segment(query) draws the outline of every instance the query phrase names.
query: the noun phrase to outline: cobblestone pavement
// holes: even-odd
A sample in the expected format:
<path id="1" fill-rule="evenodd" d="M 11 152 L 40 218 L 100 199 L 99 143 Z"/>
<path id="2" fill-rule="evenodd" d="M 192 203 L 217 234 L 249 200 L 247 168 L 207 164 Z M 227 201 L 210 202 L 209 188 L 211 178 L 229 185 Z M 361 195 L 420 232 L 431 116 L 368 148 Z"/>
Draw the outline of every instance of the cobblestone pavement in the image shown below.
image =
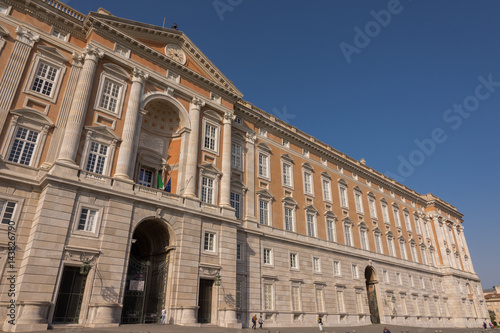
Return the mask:
<path id="1" fill-rule="evenodd" d="M 110 328 L 86 328 L 56 327 L 52 330 L 48 331 L 38 331 L 37 333 L 47 332 L 58 333 L 89 333 L 93 332 L 112 333 L 164 333 L 189 333 L 193 332 L 208 333 L 249 333 L 255 331 L 249 328 L 239 329 L 223 328 L 206 325 L 199 327 L 192 327 L 173 325 L 145 324 L 137 324 L 135 325 L 122 325 L 118 327 Z M 491 333 L 500 332 L 500 329 L 493 330 L 489 329 L 485 330 L 481 328 L 455 329 L 456 328 L 428 328 L 408 327 L 389 325 L 380 325 L 357 326 L 345 327 L 324 327 L 323 333 L 382 333 L 385 326 L 393 333 Z M 277 328 L 265 328 L 262 330 L 255 330 L 256 333 L 308 333 L 319 332 L 318 327 L 281 327 Z"/>

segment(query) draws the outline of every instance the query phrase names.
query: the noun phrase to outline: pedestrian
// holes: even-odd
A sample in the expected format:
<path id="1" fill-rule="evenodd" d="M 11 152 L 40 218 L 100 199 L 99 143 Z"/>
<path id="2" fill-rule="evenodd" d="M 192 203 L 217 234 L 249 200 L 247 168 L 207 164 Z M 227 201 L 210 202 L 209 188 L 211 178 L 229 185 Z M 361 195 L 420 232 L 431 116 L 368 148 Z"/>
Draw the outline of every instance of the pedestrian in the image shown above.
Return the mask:
<path id="1" fill-rule="evenodd" d="M 262 324 L 263 326 L 263 319 L 261 314 L 260 317 L 258 321 L 259 325 L 259 328 L 262 329 L 263 329 Z"/>
<path id="2" fill-rule="evenodd" d="M 164 306 L 163 309 L 161 311 L 161 324 L 165 324 L 166 310 Z"/>
<path id="3" fill-rule="evenodd" d="M 323 325 L 321 316 L 318 315 L 318 319 L 317 319 L 319 327 L 319 331 L 323 331 Z"/>
<path id="4" fill-rule="evenodd" d="M 484 321 L 483 324 L 483 329 L 487 329 L 487 325 Z"/>
<path id="5" fill-rule="evenodd" d="M 489 323 L 490 328 L 493 329 L 494 329 L 494 325 L 493 327 L 492 323 Z"/>
<path id="6" fill-rule="evenodd" d="M 252 318 L 252 329 L 256 329 L 257 317 L 255 314 Z"/>
<path id="7" fill-rule="evenodd" d="M 384 333 L 391 333 L 390 330 L 388 330 L 385 326 L 383 332 Z"/>

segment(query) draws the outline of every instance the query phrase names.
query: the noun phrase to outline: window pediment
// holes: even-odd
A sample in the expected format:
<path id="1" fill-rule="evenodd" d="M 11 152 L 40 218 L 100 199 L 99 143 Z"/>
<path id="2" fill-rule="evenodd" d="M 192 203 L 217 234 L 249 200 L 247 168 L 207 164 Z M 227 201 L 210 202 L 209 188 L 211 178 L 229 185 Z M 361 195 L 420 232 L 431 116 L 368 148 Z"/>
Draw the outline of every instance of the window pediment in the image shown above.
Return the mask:
<path id="1" fill-rule="evenodd" d="M 212 164 L 204 164 L 198 166 L 202 174 L 210 174 L 222 176 L 222 172 Z"/>
<path id="2" fill-rule="evenodd" d="M 399 206 L 395 201 L 393 204 L 392 202 L 392 206 L 395 208 L 399 208 Z"/>
<path id="3" fill-rule="evenodd" d="M 284 160 L 293 164 L 294 164 L 293 159 L 289 154 L 283 154 L 282 153 L 281 158 Z"/>
<path id="4" fill-rule="evenodd" d="M 283 203 L 286 204 L 291 205 L 293 206 L 298 207 L 298 202 L 297 204 L 296 200 L 291 197 L 284 197 L 282 200 Z"/>
<path id="5" fill-rule="evenodd" d="M 104 71 L 108 73 L 118 77 L 124 80 L 126 80 L 130 78 L 130 75 L 126 70 L 119 66 L 111 63 L 107 63 L 103 65 L 103 67 Z"/>
<path id="6" fill-rule="evenodd" d="M 388 204 L 387 200 L 384 198 L 383 197 L 380 201 L 386 204 Z"/>
<path id="7" fill-rule="evenodd" d="M 231 182 L 231 187 L 238 188 L 236 189 L 241 189 L 246 191 L 247 189 L 247 188 L 244 183 L 238 180 L 234 180 L 232 181 Z"/>
<path id="8" fill-rule="evenodd" d="M 360 187 L 356 185 L 355 187 L 354 185 L 354 190 L 359 192 L 363 192 L 362 191 Z"/>
<path id="9" fill-rule="evenodd" d="M 344 224 L 346 224 L 353 225 L 353 224 L 352 220 L 348 217 L 347 217 L 342 220 Z"/>
<path id="10" fill-rule="evenodd" d="M 370 197 L 375 198 L 375 194 L 374 196 L 373 192 L 368 192 L 367 196 L 368 195 Z"/>
<path id="11" fill-rule="evenodd" d="M 336 214 L 331 211 L 326 211 L 324 214 L 325 217 L 330 218 L 337 220 L 337 218 Z"/>
<path id="12" fill-rule="evenodd" d="M 36 48 L 40 53 L 58 61 L 62 63 L 69 62 L 70 59 L 64 55 L 64 54 L 54 47 L 42 46 L 44 45 L 40 45 Z"/>
<path id="13" fill-rule="evenodd" d="M 121 141 L 121 138 L 113 132 L 106 126 L 87 126 L 86 125 L 85 130 L 90 133 L 92 138 L 99 137 L 104 138 L 108 140 L 112 140 Z"/>
<path id="14" fill-rule="evenodd" d="M 406 243 L 406 239 L 402 236 L 401 235 L 398 239 L 400 242 L 405 243 Z"/>
<path id="15" fill-rule="evenodd" d="M 302 166 L 303 168 L 308 170 L 312 172 L 314 172 L 314 168 L 308 163 L 306 162 L 302 164 Z"/>
<path id="16" fill-rule="evenodd" d="M 343 179 L 342 178 L 338 180 L 338 183 L 343 185 L 347 187 L 348 186 L 347 182 Z"/>
<path id="17" fill-rule="evenodd" d="M 270 147 L 266 144 L 261 142 L 261 143 L 258 144 L 257 147 L 262 150 L 266 152 L 271 154 L 272 151 Z"/>
<path id="18" fill-rule="evenodd" d="M 373 232 L 376 234 L 382 234 L 382 232 L 380 228 L 377 227 L 373 229 Z"/>
<path id="19" fill-rule="evenodd" d="M 390 238 L 394 238 L 394 233 L 393 235 L 392 231 L 388 231 L 386 234 L 387 237 Z"/>
<path id="20" fill-rule="evenodd" d="M 325 171 L 324 170 L 321 174 L 321 176 L 330 180 L 332 179 L 329 173 Z"/>
<path id="21" fill-rule="evenodd" d="M 318 214 L 318 210 L 312 205 L 309 205 L 304 208 L 304 209 L 309 212 L 313 212 L 317 214 Z"/>
<path id="22" fill-rule="evenodd" d="M 274 196 L 266 189 L 262 190 L 256 192 L 259 197 L 270 199 L 274 199 Z"/>
<path id="23" fill-rule="evenodd" d="M 212 110 L 207 110 L 204 112 L 204 116 L 209 119 L 218 123 L 220 123 L 222 121 L 222 117 L 216 112 Z"/>
<path id="24" fill-rule="evenodd" d="M 361 221 L 362 222 L 358 223 L 358 227 L 364 229 L 368 230 L 369 229 L 367 224 L 365 222 Z"/>
<path id="25" fill-rule="evenodd" d="M 44 114 L 40 112 L 35 110 L 25 109 L 19 109 L 21 110 L 17 110 L 11 111 L 11 114 L 18 116 L 24 120 L 44 126 L 54 127 L 54 123 Z"/>

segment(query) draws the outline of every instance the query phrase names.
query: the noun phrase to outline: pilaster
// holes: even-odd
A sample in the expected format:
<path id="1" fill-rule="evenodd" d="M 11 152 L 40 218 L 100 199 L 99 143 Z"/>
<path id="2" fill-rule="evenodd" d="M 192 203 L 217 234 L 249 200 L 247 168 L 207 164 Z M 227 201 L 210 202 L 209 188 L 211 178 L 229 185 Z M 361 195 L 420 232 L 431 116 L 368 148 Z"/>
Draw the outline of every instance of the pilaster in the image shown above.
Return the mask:
<path id="1" fill-rule="evenodd" d="M 221 192 L 221 198 L 220 205 L 223 206 L 230 207 L 230 195 L 231 173 L 231 126 L 232 122 L 235 118 L 234 113 L 230 112 L 226 112 L 224 116 L 223 123 L 223 138 L 222 161 L 222 169 Z"/>
<path id="2" fill-rule="evenodd" d="M 18 87 L 31 50 L 36 42 L 39 40 L 40 36 L 20 26 L 16 30 L 17 36 L 12 53 L 11 54 L 7 63 L 6 68 L 0 82 L 0 130 L 2 130 L 5 124 L 5 122 Z"/>
<path id="3" fill-rule="evenodd" d="M 190 105 L 190 112 L 191 131 L 189 135 L 189 141 L 187 157 L 186 163 L 185 184 L 185 190 L 183 194 L 188 197 L 196 197 L 196 175 L 197 169 L 198 151 L 199 139 L 200 119 L 200 115 L 201 109 L 205 104 L 204 102 L 199 99 L 200 98 L 194 97 Z"/>
<path id="4" fill-rule="evenodd" d="M 255 212 L 255 143 L 256 137 L 255 133 L 246 133 L 246 180 L 247 192 L 245 197 L 246 201 L 245 220 L 256 221 Z"/>

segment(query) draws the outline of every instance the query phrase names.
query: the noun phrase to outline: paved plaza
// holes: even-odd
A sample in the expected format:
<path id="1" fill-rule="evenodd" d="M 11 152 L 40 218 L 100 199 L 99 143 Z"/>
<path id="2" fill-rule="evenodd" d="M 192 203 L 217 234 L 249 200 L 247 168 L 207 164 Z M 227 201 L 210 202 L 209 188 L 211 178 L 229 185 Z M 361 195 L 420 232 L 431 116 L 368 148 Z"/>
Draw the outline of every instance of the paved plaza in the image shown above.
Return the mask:
<path id="1" fill-rule="evenodd" d="M 249 328 L 239 329 L 222 328 L 209 325 L 203 325 L 200 327 L 192 327 L 173 325 L 145 324 L 138 324 L 134 325 L 123 325 L 113 328 L 103 328 L 99 329 L 91 328 L 80 328 L 56 327 L 50 332 L 57 333 L 86 333 L 97 332 L 110 333 L 114 332 L 131 333 L 154 333 L 158 332 L 173 333 L 188 333 L 192 332 L 209 333 L 242 333 L 255 331 Z M 468 328 L 464 329 L 450 328 L 428 328 L 408 327 L 389 325 L 377 325 L 342 327 L 324 327 L 323 333 L 382 333 L 385 326 L 393 333 L 474 333 L 481 333 L 485 332 L 492 333 L 496 331 L 500 332 L 500 329 L 495 330 L 478 328 Z M 279 327 L 275 328 L 265 328 L 262 330 L 257 329 L 255 332 L 271 333 L 308 333 L 319 332 L 318 327 L 302 327 L 298 328 L 292 327 Z M 37 331 L 41 333 L 46 331 Z"/>

